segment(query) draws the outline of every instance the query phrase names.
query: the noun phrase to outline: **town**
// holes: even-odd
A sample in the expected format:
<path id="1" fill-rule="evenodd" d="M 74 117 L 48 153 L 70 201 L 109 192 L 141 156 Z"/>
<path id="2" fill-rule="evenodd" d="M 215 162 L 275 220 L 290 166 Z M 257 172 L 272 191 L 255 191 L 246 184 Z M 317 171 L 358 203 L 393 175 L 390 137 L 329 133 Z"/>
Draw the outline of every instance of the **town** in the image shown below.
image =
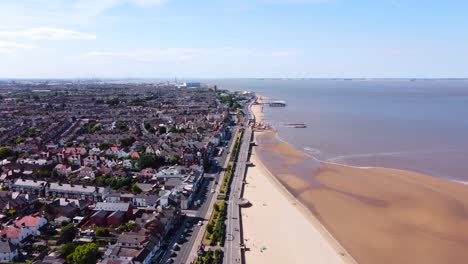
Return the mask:
<path id="1" fill-rule="evenodd" d="M 0 262 L 59 263 L 223 263 L 224 253 L 222 246 L 226 236 L 226 209 L 230 200 L 229 191 L 245 127 L 249 124 L 245 106 L 255 98 L 248 92 L 232 92 L 197 83 L 134 83 L 91 81 L 58 81 L 0 81 L 0 202 L 2 209 L 0 217 Z"/>

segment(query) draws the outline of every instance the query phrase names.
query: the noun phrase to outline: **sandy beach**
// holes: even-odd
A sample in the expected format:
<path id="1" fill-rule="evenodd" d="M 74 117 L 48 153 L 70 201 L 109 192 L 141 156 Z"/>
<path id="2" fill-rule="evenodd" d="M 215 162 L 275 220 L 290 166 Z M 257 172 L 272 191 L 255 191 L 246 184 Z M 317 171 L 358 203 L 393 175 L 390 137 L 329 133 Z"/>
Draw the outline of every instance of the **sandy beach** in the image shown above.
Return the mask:
<path id="1" fill-rule="evenodd" d="M 252 203 L 252 207 L 242 210 L 245 244 L 250 251 L 246 251 L 246 263 L 328 263 L 332 264 L 351 263 L 351 261 L 346 261 L 346 253 L 340 246 L 336 244 L 320 223 L 293 197 L 282 187 L 263 165 L 257 156 L 254 148 L 251 159 L 255 166 L 248 168 L 244 196 Z M 261 119 L 261 106 L 253 106 L 253 112 Z M 263 132 L 255 132 L 256 136 Z"/>
<path id="2" fill-rule="evenodd" d="M 246 253 L 247 263 L 333 263 L 344 260 L 332 256 L 341 250 L 333 243 L 324 243 L 331 240 L 313 224 L 313 219 L 317 219 L 357 262 L 362 264 L 425 263 L 431 264 L 448 263 L 465 263 L 468 258 L 468 192 L 467 186 L 408 171 L 383 168 L 359 168 L 318 161 L 313 157 L 279 140 L 274 131 L 256 133 L 257 146 L 251 158 L 256 166 L 248 171 L 245 197 L 253 201 L 254 206 L 245 211 L 245 236 L 252 251 Z M 262 246 L 270 247 L 275 250 L 261 253 L 258 249 Z M 297 250 L 302 244 L 311 246 Z M 300 203 L 308 209 L 301 211 Z M 288 192 L 282 191 L 282 185 Z M 277 180 L 281 185 L 275 184 Z M 292 194 L 292 199 L 287 193 Z"/>

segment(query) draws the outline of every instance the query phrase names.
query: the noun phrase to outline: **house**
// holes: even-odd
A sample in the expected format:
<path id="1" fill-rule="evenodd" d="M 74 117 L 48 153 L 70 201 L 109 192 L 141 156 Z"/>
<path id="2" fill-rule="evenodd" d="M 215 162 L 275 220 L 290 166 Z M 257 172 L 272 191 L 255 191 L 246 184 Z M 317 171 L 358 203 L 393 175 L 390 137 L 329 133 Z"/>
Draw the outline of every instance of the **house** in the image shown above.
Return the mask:
<path id="1" fill-rule="evenodd" d="M 45 189 L 45 193 L 46 197 L 49 196 L 61 197 L 66 198 L 87 200 L 90 201 L 100 201 L 104 199 L 109 192 L 110 188 L 108 187 L 99 187 L 83 185 L 78 185 L 55 183 L 47 183 Z"/>
<path id="2" fill-rule="evenodd" d="M 121 225 L 125 222 L 126 218 L 126 213 L 122 211 L 115 211 L 108 215 L 108 216 L 106 220 L 108 225 L 112 226 L 117 227 Z"/>
<path id="3" fill-rule="evenodd" d="M 132 146 L 132 150 L 136 151 L 140 151 L 143 147 L 143 143 L 139 141 L 134 141 L 136 142 L 133 142 Z"/>
<path id="4" fill-rule="evenodd" d="M 27 234 L 27 236 L 32 234 L 33 235 L 40 235 L 39 229 L 45 225 L 47 224 L 47 220 L 43 217 L 38 215 L 27 215 L 29 216 L 25 216 L 16 222 L 15 225 L 24 229 Z"/>
<path id="5" fill-rule="evenodd" d="M 126 221 L 133 217 L 133 206 L 129 203 L 110 203 L 98 202 L 91 208 L 96 212 L 91 216 L 89 221 L 84 225 L 88 225 L 95 224 L 101 226 L 106 226 L 110 225 L 116 227 L 122 225 Z"/>
<path id="6" fill-rule="evenodd" d="M 28 208 L 33 206 L 38 200 L 38 196 L 37 195 L 27 194 L 21 194 L 18 192 L 0 192 L 0 208 L 3 208 L 7 210 L 15 210 L 19 212 L 20 212 Z"/>
<path id="7" fill-rule="evenodd" d="M 15 245 L 17 245 L 29 236 L 29 235 L 23 228 L 10 225 L 11 226 L 2 226 L 4 225 L 0 226 L 1 230 L 0 231 L 0 235 L 2 239 L 9 239 L 9 241 Z"/>
<path id="8" fill-rule="evenodd" d="M 122 233 L 118 238 L 116 244 L 117 246 L 130 247 L 136 247 L 134 248 L 142 247 L 147 241 L 148 243 L 148 237 L 143 234 L 139 233 L 130 232 L 128 233 Z"/>
<path id="9" fill-rule="evenodd" d="M 5 263 L 12 262 L 16 260 L 18 256 L 18 247 L 12 243 L 12 242 L 7 239 L 2 238 L 0 241 L 0 261 L 1 263 Z"/>
<path id="10" fill-rule="evenodd" d="M 57 164 L 54 169 L 57 173 L 58 175 L 63 176 L 67 176 L 71 173 L 71 169 L 70 171 L 65 164 Z"/>
<path id="11" fill-rule="evenodd" d="M 65 148 L 63 152 L 66 154 L 70 155 L 73 154 L 85 155 L 87 152 L 85 148 L 79 147 L 75 148 L 71 147 L 66 147 L 68 148 Z"/>
<path id="12" fill-rule="evenodd" d="M 156 170 L 152 168 L 144 168 L 146 169 L 142 169 L 139 173 L 138 171 L 137 176 L 140 178 L 146 179 L 150 179 L 152 178 L 157 174 L 157 170 Z"/>
<path id="13" fill-rule="evenodd" d="M 122 148 L 118 153 L 118 155 L 117 153 L 118 158 L 125 158 L 130 157 L 133 152 L 133 151 L 127 148 Z"/>
<path id="14" fill-rule="evenodd" d="M 131 218 L 133 215 L 133 206 L 129 203 L 123 203 L 121 202 L 117 203 L 113 203 L 97 202 L 92 209 L 95 211 L 104 210 L 102 211 L 111 212 L 120 211 L 124 212 L 127 218 Z"/>
<path id="15" fill-rule="evenodd" d="M 159 196 L 155 195 L 135 195 L 132 200 L 133 205 L 137 207 L 153 207 L 156 205 L 157 201 L 159 198 Z"/>
<path id="16" fill-rule="evenodd" d="M 83 164 L 84 166 L 93 167 L 98 167 L 98 166 L 100 162 L 99 157 L 96 155 L 90 155 L 83 159 Z"/>
<path id="17" fill-rule="evenodd" d="M 87 207 L 87 202 L 84 200 L 79 199 L 57 198 L 57 199 L 53 201 L 50 205 L 54 208 L 55 208 L 55 213 L 54 217 L 58 218 L 59 217 L 63 217 L 72 218 L 76 215 L 82 214 Z"/>
<path id="18" fill-rule="evenodd" d="M 103 210 L 98 210 L 100 211 L 96 211 L 85 224 L 85 226 L 91 225 L 94 224 L 100 226 L 106 226 L 107 224 L 107 223 L 106 219 L 109 214 L 110 213 Z"/>
<path id="19" fill-rule="evenodd" d="M 67 158 L 67 161 L 71 164 L 79 166 L 83 165 L 80 163 L 82 163 L 82 159 L 81 155 L 75 154 L 71 155 Z"/>
<path id="20" fill-rule="evenodd" d="M 139 152 L 135 151 L 134 151 L 131 156 L 132 159 L 140 159 L 140 155 Z"/>
<path id="21" fill-rule="evenodd" d="M 82 167 L 79 172 L 78 175 L 80 178 L 84 178 L 88 179 L 91 178 L 95 178 L 95 174 L 93 169 L 90 167 Z"/>
<path id="22" fill-rule="evenodd" d="M 113 147 L 108 148 L 105 153 L 107 154 L 105 155 L 118 155 L 120 151 L 119 147 L 117 147 L 113 146 Z"/>
<path id="23" fill-rule="evenodd" d="M 100 148 L 96 147 L 93 147 L 93 148 L 89 150 L 89 155 L 99 155 L 103 152 Z"/>

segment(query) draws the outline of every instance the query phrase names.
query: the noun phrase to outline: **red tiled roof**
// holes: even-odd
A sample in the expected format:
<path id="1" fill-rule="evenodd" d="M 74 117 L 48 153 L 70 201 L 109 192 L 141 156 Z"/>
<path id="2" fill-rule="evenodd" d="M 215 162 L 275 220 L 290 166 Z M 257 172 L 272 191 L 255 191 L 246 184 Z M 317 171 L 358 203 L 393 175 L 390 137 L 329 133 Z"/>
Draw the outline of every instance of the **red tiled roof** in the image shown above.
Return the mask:
<path id="1" fill-rule="evenodd" d="M 42 216 L 34 216 L 28 215 L 30 216 L 26 216 L 17 221 L 16 224 L 18 226 L 22 226 L 24 223 L 24 226 L 29 227 L 37 227 L 39 224 L 41 217 Z"/>
<path id="2" fill-rule="evenodd" d="M 12 227 L 14 226 L 7 226 L 9 227 L 4 227 L 6 228 L 0 231 L 0 236 L 6 236 L 6 238 L 21 238 L 21 235 L 23 231 L 22 228 Z"/>

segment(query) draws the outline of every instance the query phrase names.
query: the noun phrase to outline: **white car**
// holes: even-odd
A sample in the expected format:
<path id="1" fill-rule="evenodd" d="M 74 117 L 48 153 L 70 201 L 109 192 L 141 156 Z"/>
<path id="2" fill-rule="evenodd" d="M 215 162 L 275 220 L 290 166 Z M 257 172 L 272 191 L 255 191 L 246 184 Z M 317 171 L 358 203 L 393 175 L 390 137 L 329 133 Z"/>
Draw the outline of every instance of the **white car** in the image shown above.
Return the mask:
<path id="1" fill-rule="evenodd" d="M 202 220 L 201 222 L 200 220 L 198 223 L 199 226 L 202 226 L 203 224 Z"/>
<path id="2" fill-rule="evenodd" d="M 216 192 L 214 188 L 213 190 L 212 188 L 211 193 L 215 193 Z"/>

